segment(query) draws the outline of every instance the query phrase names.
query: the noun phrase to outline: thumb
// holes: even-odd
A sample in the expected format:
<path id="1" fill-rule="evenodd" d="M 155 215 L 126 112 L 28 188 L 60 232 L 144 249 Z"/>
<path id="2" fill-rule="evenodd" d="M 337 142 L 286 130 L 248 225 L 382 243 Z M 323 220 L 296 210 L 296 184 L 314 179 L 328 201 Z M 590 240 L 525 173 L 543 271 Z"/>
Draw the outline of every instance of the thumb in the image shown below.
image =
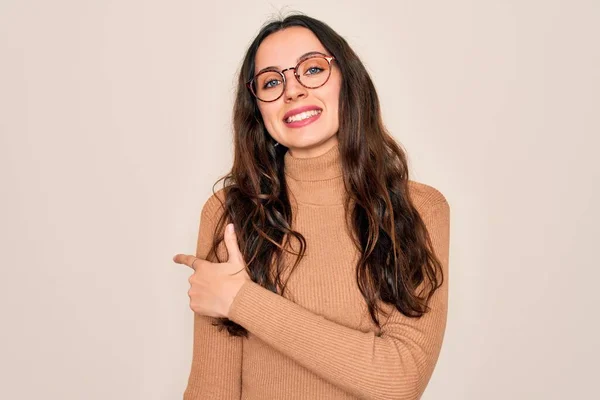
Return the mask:
<path id="1" fill-rule="evenodd" d="M 228 261 L 237 260 L 243 262 L 243 257 L 239 248 L 234 228 L 234 224 L 231 223 L 226 226 L 225 239 L 225 243 L 228 253 Z"/>

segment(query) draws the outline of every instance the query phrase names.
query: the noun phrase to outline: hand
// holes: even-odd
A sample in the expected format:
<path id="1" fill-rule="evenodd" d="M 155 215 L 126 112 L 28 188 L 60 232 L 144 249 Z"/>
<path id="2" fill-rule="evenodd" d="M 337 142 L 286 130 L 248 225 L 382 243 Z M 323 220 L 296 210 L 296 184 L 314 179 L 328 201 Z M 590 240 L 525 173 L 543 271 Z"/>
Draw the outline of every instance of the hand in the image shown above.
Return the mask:
<path id="1" fill-rule="evenodd" d="M 184 264 L 195 270 L 188 280 L 191 285 L 188 295 L 190 299 L 190 308 L 197 314 L 220 318 L 228 318 L 229 309 L 235 297 L 245 282 L 251 280 L 246 270 L 246 264 L 239 248 L 233 224 L 229 224 L 226 229 L 224 239 L 228 254 L 228 261 L 224 263 L 213 263 L 196 257 L 192 255 L 178 254 L 174 256 L 173 261 L 179 264 Z"/>

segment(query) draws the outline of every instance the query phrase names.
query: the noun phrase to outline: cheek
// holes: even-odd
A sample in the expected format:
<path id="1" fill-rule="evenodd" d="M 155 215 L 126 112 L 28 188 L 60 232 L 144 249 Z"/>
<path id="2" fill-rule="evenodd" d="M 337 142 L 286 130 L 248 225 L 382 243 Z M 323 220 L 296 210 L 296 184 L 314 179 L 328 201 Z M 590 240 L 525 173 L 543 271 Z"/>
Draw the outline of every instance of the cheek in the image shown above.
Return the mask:
<path id="1" fill-rule="evenodd" d="M 332 86 L 332 90 L 328 93 L 327 102 L 328 100 L 329 109 L 335 112 L 335 116 L 337 119 L 337 112 L 339 107 L 340 93 L 340 86 L 339 84 L 335 86 Z"/>
<path id="2" fill-rule="evenodd" d="M 259 105 L 259 110 L 261 114 L 265 127 L 269 133 L 273 133 L 273 129 L 276 122 L 277 116 L 277 112 L 278 108 L 273 106 L 275 105 L 272 103 L 265 105 Z"/>
<path id="3" fill-rule="evenodd" d="M 270 123 L 273 119 L 275 117 L 276 109 L 274 108 L 272 103 L 267 104 L 259 106 L 259 110 L 262 116 L 265 123 Z"/>
<path id="4" fill-rule="evenodd" d="M 330 107 L 332 107 L 336 110 L 337 110 L 339 103 L 341 87 L 341 80 L 339 77 L 335 77 L 338 79 L 333 79 L 331 83 L 330 89 L 331 89 L 328 94 L 328 101 L 330 105 Z"/>
<path id="5" fill-rule="evenodd" d="M 338 86 L 330 95 L 329 101 L 330 105 L 330 109 L 331 113 L 330 116 L 334 129 L 339 129 L 339 107 L 340 93 L 340 89 Z"/>

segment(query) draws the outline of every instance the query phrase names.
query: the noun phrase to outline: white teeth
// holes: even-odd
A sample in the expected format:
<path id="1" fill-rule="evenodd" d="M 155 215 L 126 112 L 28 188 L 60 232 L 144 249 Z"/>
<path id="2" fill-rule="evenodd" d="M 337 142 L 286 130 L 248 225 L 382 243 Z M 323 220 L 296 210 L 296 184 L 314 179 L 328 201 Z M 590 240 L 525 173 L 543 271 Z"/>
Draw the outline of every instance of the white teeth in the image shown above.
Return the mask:
<path id="1" fill-rule="evenodd" d="M 311 110 L 294 115 L 286 119 L 286 123 L 294 122 L 303 120 L 309 118 L 313 116 L 321 113 L 321 110 Z"/>

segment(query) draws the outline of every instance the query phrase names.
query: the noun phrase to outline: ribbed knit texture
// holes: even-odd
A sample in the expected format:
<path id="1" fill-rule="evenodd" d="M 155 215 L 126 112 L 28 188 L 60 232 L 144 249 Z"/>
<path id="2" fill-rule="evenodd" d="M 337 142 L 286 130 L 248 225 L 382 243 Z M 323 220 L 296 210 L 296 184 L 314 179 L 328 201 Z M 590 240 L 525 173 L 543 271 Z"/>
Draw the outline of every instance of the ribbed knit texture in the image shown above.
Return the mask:
<path id="1" fill-rule="evenodd" d="M 202 399 L 245 399 L 249 400 L 282 399 L 419 399 L 428 383 L 438 358 L 445 330 L 448 296 L 448 267 L 450 211 L 448 203 L 442 194 L 433 187 L 413 181 L 409 181 L 410 195 L 430 233 L 435 252 L 444 266 L 444 284 L 434 295 L 430 304 L 431 311 L 418 319 L 406 317 L 389 305 L 384 305 L 385 311 L 392 312 L 387 320 L 381 313 L 382 330 L 378 330 L 372 321 L 355 279 L 355 268 L 359 255 L 345 226 L 344 201 L 345 196 L 338 144 L 323 155 L 306 159 L 293 158 L 288 152 L 285 156 L 285 171 L 294 214 L 292 227 L 304 235 L 307 242 L 306 256 L 291 274 L 284 274 L 284 279 L 289 279 L 284 297 L 272 292 L 251 281 L 244 284 L 231 305 L 229 319 L 249 330 L 249 338 L 233 337 L 211 325 L 212 318 L 194 314 L 194 342 L 192 367 L 183 400 Z M 206 258 L 216 221 L 222 210 L 217 197 L 223 195 L 222 189 L 205 202 L 202 211 L 196 256 Z M 223 242 L 217 251 L 226 260 L 226 248 Z M 296 257 L 286 255 L 286 262 L 291 266 Z"/>

